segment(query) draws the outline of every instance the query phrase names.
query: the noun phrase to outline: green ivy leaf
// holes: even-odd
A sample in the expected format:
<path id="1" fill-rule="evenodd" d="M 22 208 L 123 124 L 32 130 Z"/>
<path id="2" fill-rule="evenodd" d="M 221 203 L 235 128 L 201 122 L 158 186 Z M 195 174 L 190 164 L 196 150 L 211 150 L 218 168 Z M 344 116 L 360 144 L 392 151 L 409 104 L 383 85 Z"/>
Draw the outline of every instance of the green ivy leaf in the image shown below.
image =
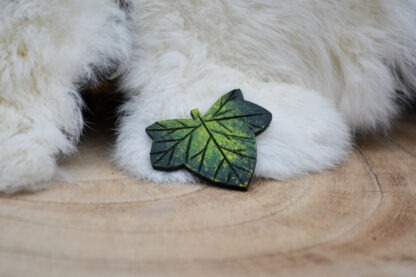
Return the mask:
<path id="1" fill-rule="evenodd" d="M 259 106 L 244 100 L 241 90 L 234 90 L 221 97 L 209 110 L 203 117 L 197 109 L 191 111 L 192 119 L 182 119 L 159 121 L 146 128 L 147 134 L 154 140 L 151 151 L 151 161 L 153 168 L 161 170 L 172 170 L 182 167 L 208 180 L 231 187 L 246 189 L 253 175 L 256 163 L 256 145 L 255 136 L 261 133 L 269 126 L 272 117 L 270 112 Z"/>

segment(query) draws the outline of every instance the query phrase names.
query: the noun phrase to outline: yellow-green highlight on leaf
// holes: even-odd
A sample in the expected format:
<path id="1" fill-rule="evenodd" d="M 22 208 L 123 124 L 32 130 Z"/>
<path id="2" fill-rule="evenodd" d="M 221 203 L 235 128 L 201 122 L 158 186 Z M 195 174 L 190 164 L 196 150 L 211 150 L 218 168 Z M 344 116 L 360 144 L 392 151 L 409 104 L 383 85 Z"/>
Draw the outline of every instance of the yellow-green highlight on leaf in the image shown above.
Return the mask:
<path id="1" fill-rule="evenodd" d="M 247 189 L 255 169 L 257 153 L 255 136 L 264 131 L 270 125 L 272 114 L 260 106 L 244 100 L 241 90 L 233 90 L 220 98 L 203 117 L 197 108 L 191 111 L 192 119 L 180 119 L 160 121 L 146 127 L 147 134 L 154 140 L 150 154 L 152 166 L 159 170 L 172 170 L 184 167 L 190 171 L 207 180 L 233 188 Z"/>

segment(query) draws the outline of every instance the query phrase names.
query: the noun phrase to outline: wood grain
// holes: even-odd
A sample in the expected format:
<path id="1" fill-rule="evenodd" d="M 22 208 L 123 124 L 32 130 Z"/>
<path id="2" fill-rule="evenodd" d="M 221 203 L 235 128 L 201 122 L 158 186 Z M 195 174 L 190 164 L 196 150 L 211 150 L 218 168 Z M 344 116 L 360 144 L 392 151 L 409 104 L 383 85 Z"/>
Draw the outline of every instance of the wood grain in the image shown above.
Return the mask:
<path id="1" fill-rule="evenodd" d="M 77 155 L 60 162 L 67 178 L 65 182 L 56 180 L 49 190 L 33 194 L 22 194 L 11 197 L 0 196 L 0 276 L 135 276 L 139 274 L 156 276 L 213 275 L 225 274 L 229 275 L 344 276 L 416 276 L 416 115 L 412 115 L 388 136 L 381 138 L 363 138 L 359 140 L 349 160 L 332 171 L 283 182 L 256 179 L 248 192 L 229 191 L 200 184 L 153 184 L 135 180 L 108 163 L 112 139 L 106 132 L 94 133 L 83 142 Z"/>

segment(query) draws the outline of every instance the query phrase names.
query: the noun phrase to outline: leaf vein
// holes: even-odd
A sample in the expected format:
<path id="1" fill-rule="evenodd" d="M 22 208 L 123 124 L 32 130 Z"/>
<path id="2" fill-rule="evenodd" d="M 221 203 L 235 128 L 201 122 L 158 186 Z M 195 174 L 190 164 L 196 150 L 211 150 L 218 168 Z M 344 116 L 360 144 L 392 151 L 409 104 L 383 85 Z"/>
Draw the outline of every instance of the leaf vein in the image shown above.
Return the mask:
<path id="1" fill-rule="evenodd" d="M 189 136 L 197 129 L 199 129 L 197 128 L 199 127 L 195 128 L 184 137 L 176 143 L 172 145 L 169 149 L 165 150 L 165 153 L 158 158 L 154 163 L 155 164 L 156 164 L 166 156 L 170 150 L 176 147 L 182 140 L 187 138 Z"/>
<path id="2" fill-rule="evenodd" d="M 223 158 L 217 167 L 214 174 L 214 180 L 216 179 L 219 173 L 221 168 L 224 163 L 225 159 L 224 160 Z"/>
<path id="3" fill-rule="evenodd" d="M 175 130 L 173 131 L 188 129 L 195 128 L 199 126 L 189 126 L 187 127 L 178 127 L 168 128 L 160 129 L 148 128 L 147 131 L 153 131 L 157 132 L 170 131 Z"/>
<path id="4" fill-rule="evenodd" d="M 240 115 L 231 116 L 220 118 L 212 118 L 205 121 L 207 122 L 218 121 L 229 120 L 243 118 L 248 118 L 252 117 L 268 115 L 267 113 L 255 113 L 257 114 Z"/>
<path id="5" fill-rule="evenodd" d="M 254 157 L 247 155 L 243 153 L 240 153 L 245 150 L 237 149 L 239 150 L 230 149 L 223 147 L 221 148 L 229 152 L 231 152 L 242 157 L 254 160 L 256 160 L 256 157 Z"/>
<path id="6" fill-rule="evenodd" d="M 163 128 L 167 128 L 166 127 L 165 125 L 160 123 L 161 122 L 156 122 L 155 124 Z"/>
<path id="7" fill-rule="evenodd" d="M 242 182 L 242 180 L 241 178 L 236 171 L 233 165 L 229 160 L 223 151 L 222 148 L 216 140 L 214 136 L 211 132 L 209 128 L 206 125 L 202 118 L 200 118 L 200 120 L 202 124 L 210 136 L 213 140 L 219 150 L 226 161 L 229 165 L 234 174 L 236 175 L 240 182 Z M 229 181 L 225 182 L 228 183 L 228 182 Z"/>
<path id="8" fill-rule="evenodd" d="M 203 150 L 202 156 L 201 159 L 199 166 L 198 173 L 200 173 L 202 169 L 203 165 L 203 164 L 205 157 L 209 144 L 212 139 L 211 137 L 210 137 L 207 142 Z"/>
<path id="9" fill-rule="evenodd" d="M 247 173 L 250 173 L 250 175 L 252 171 L 250 171 L 250 170 L 237 165 L 234 165 L 236 168 Z"/>
<path id="10" fill-rule="evenodd" d="M 188 144 L 186 150 L 186 163 L 189 159 L 190 149 L 193 138 L 193 136 L 190 136 L 188 142 Z"/>
<path id="11" fill-rule="evenodd" d="M 222 111 L 222 112 L 217 114 L 216 117 L 225 115 L 226 114 L 232 111 L 233 110 L 224 110 L 226 111 Z"/>
<path id="12" fill-rule="evenodd" d="M 229 97 L 223 101 L 222 99 L 221 102 L 220 106 L 216 112 L 214 113 L 213 117 L 216 117 L 221 110 L 230 100 L 234 94 L 233 93 L 229 93 L 231 94 L 227 96 Z"/>
<path id="13" fill-rule="evenodd" d="M 233 131 L 222 123 L 218 121 L 217 124 L 218 124 L 229 132 L 232 133 Z"/>
<path id="14" fill-rule="evenodd" d="M 246 140 L 251 140 L 252 138 L 253 137 L 248 137 L 240 136 L 232 134 L 227 134 L 227 133 L 215 130 L 211 130 L 215 133 L 227 137 L 229 140 L 231 136 L 231 138 L 236 138 Z"/>

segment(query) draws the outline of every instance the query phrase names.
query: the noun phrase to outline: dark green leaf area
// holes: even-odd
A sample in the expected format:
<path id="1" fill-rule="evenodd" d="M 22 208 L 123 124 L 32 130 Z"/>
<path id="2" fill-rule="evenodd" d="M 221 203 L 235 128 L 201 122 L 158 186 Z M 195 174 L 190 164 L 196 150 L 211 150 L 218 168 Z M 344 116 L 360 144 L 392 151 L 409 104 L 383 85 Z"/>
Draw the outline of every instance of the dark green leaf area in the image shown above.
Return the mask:
<path id="1" fill-rule="evenodd" d="M 220 121 L 224 122 L 230 120 L 241 119 L 245 120 L 253 132 L 257 135 L 261 133 L 269 126 L 272 119 L 272 114 L 268 111 L 260 106 L 255 104 L 248 101 L 245 101 L 241 90 L 237 89 L 230 92 L 221 97 L 209 110 L 205 115 L 204 118 L 207 122 L 212 121 Z"/>
<path id="2" fill-rule="evenodd" d="M 154 169 L 171 170 L 183 167 L 205 179 L 233 188 L 247 188 L 253 175 L 256 163 L 256 143 L 255 136 L 264 131 L 270 124 L 273 115 L 262 107 L 244 100 L 241 90 L 234 90 L 221 97 L 203 117 L 197 109 L 191 112 L 192 119 L 184 119 L 160 121 L 146 128 L 146 132 L 153 140 L 151 152 L 151 162 Z"/>
<path id="3" fill-rule="evenodd" d="M 228 121 L 222 122 L 212 121 L 206 122 L 201 118 L 201 127 L 197 128 L 193 134 L 194 138 L 189 149 L 189 158 L 185 165 L 189 170 L 201 176 L 214 182 L 240 188 L 247 188 L 250 181 L 253 175 L 256 162 L 256 149 L 255 136 L 253 132 L 244 121 Z"/>
<path id="4" fill-rule="evenodd" d="M 181 120 L 169 120 L 157 122 L 154 124 L 146 128 L 147 134 L 154 140 L 151 151 L 151 162 L 154 168 L 159 169 L 174 169 L 180 167 L 187 161 L 188 155 L 188 150 L 192 142 L 193 134 L 197 128 L 201 126 L 199 122 L 189 119 L 185 119 Z"/>

